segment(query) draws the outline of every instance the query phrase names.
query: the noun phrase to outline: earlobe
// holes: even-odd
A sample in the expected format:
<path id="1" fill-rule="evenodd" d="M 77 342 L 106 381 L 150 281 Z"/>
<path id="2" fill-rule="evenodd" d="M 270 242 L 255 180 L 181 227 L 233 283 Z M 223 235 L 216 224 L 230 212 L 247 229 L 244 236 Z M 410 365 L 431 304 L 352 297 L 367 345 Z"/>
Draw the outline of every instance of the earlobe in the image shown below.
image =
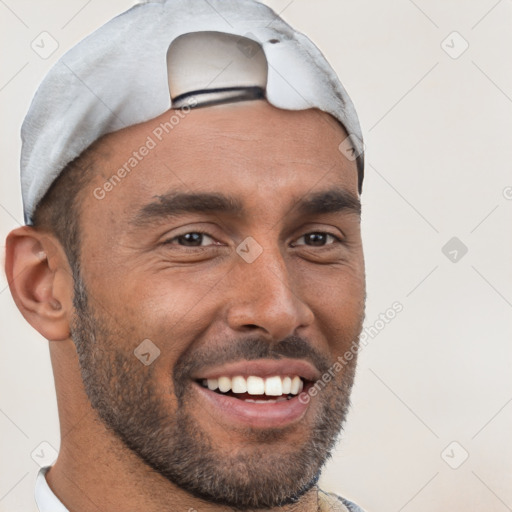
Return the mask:
<path id="1" fill-rule="evenodd" d="M 73 283 L 70 269 L 63 249 L 55 238 L 28 226 L 13 230 L 6 239 L 6 258 L 5 269 L 11 293 L 18 308 L 26 320 L 49 341 L 58 341 L 68 339 L 70 335 L 69 323 L 72 310 L 72 295 Z"/>

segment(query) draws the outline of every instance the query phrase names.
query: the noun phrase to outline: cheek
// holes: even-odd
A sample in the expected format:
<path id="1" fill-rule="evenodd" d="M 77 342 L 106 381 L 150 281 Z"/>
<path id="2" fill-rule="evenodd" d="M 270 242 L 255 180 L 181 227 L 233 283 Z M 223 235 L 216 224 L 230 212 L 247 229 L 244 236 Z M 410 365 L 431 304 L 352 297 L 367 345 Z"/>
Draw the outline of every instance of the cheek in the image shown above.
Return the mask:
<path id="1" fill-rule="evenodd" d="M 219 278 L 207 273 L 192 272 L 188 270 L 178 271 L 174 269 L 159 269 L 155 267 L 146 270 L 142 268 L 134 269 L 125 269 L 124 273 L 109 276 L 103 283 L 104 292 L 113 309 L 123 313 L 128 321 L 138 319 L 144 323 L 150 323 L 159 318 L 161 323 L 172 325 L 196 309 L 200 309 L 203 299 L 207 298 L 216 282 Z"/>
<path id="2" fill-rule="evenodd" d="M 149 339 L 160 350 L 159 365 L 170 369 L 183 352 L 213 321 L 215 309 L 215 290 L 209 281 L 174 275 L 167 278 L 162 273 L 138 277 L 132 274 L 117 288 L 115 293 L 109 293 L 109 307 L 123 325 L 128 337 L 125 342 L 134 347 L 138 346 L 144 340 Z"/>
<path id="3" fill-rule="evenodd" d="M 364 301 L 365 291 L 365 284 L 364 265 L 361 260 L 337 265 L 318 265 L 299 268 L 293 276 L 293 280 L 297 283 L 304 300 L 310 301 L 320 305 L 322 309 L 328 309 L 332 306 L 337 309 L 341 308 L 358 309 Z"/>
<path id="4" fill-rule="evenodd" d="M 357 337 L 360 333 L 364 316 L 365 300 L 365 285 L 364 274 L 358 273 L 344 272 L 325 280 L 318 281 L 314 292 L 308 293 L 308 303 L 314 314 L 317 327 L 323 334 L 329 345 L 330 351 L 339 353 L 345 350 Z"/>

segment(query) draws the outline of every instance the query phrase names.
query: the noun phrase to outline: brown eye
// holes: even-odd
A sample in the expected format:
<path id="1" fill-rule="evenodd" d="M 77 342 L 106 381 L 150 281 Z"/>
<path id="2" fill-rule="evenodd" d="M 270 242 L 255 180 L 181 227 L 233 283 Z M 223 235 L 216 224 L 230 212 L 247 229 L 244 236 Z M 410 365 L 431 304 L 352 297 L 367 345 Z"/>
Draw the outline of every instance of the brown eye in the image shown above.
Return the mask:
<path id="1" fill-rule="evenodd" d="M 209 243 L 208 244 L 208 240 L 213 241 L 213 238 L 205 233 L 199 232 L 189 232 L 182 235 L 180 235 L 171 239 L 166 242 L 168 244 L 179 245 L 189 247 L 197 247 L 211 245 L 213 244 Z"/>
<path id="2" fill-rule="evenodd" d="M 332 243 L 328 243 L 331 239 L 337 242 L 341 242 L 339 238 L 329 233 L 323 232 L 313 232 L 304 235 L 297 240 L 304 239 L 304 243 L 300 243 L 297 245 L 306 245 L 315 247 L 319 247 L 327 245 L 332 245 Z"/>

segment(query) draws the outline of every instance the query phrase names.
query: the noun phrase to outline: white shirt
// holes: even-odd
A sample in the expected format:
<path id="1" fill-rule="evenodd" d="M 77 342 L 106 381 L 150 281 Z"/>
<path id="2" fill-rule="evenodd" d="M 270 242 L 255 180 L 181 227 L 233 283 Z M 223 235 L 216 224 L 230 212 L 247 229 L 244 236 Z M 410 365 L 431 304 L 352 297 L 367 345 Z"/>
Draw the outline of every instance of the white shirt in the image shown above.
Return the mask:
<path id="1" fill-rule="evenodd" d="M 45 475 L 51 466 L 47 466 L 41 468 L 37 476 L 35 487 L 35 499 L 39 512 L 69 512 L 55 495 L 47 483 Z"/>

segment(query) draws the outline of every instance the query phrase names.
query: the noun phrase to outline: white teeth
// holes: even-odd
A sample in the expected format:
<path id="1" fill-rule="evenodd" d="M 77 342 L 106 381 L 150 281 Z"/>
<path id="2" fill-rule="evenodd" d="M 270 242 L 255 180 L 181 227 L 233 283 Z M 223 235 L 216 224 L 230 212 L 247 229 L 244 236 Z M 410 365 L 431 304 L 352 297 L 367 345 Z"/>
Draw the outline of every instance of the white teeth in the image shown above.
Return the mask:
<path id="1" fill-rule="evenodd" d="M 300 377 L 296 376 L 294 377 L 293 378 L 291 384 L 291 394 L 298 394 L 299 392 L 301 381 Z"/>
<path id="2" fill-rule="evenodd" d="M 260 395 L 265 393 L 265 382 L 262 378 L 255 376 L 249 376 L 247 379 L 247 392 L 252 395 Z"/>
<path id="3" fill-rule="evenodd" d="M 235 393 L 243 393 L 247 392 L 247 383 L 245 378 L 241 376 L 237 376 L 232 379 L 232 391 Z"/>
<path id="4" fill-rule="evenodd" d="M 282 379 L 282 393 L 285 394 L 289 394 L 291 391 L 291 384 L 292 380 L 291 378 L 287 376 Z"/>
<path id="5" fill-rule="evenodd" d="M 278 376 L 273 377 L 265 379 L 265 394 L 269 396 L 281 396 L 283 392 L 282 391 L 282 379 Z"/>
<path id="6" fill-rule="evenodd" d="M 283 377 L 279 376 L 274 376 L 263 378 L 256 376 L 250 376 L 246 378 L 242 376 L 236 376 L 232 378 L 226 376 L 222 376 L 218 378 L 202 379 L 203 386 L 213 391 L 218 390 L 223 393 L 231 391 L 234 393 L 247 393 L 251 395 L 262 395 L 279 397 L 285 400 L 288 394 L 297 395 L 302 391 L 304 386 L 303 380 L 298 376 L 291 377 L 287 376 Z M 265 400 L 265 403 L 273 403 L 273 400 Z"/>
<path id="7" fill-rule="evenodd" d="M 214 390 L 218 388 L 218 379 L 207 379 L 207 385 L 210 390 Z"/>
<path id="8" fill-rule="evenodd" d="M 228 377 L 219 377 L 218 382 L 219 390 L 222 392 L 227 392 L 231 390 L 231 379 Z"/>

